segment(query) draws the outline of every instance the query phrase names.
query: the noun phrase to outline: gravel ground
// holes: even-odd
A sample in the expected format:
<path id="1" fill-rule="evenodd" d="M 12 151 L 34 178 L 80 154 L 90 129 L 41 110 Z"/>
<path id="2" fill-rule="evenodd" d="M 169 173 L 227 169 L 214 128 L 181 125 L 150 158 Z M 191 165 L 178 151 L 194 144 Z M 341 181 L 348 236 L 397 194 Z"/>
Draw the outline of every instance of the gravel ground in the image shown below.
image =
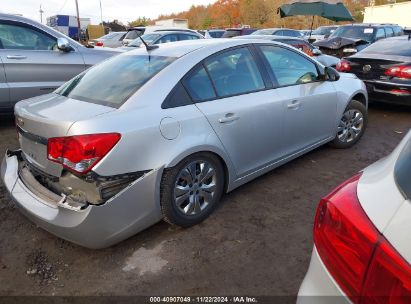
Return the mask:
<path id="1" fill-rule="evenodd" d="M 0 184 L 0 295 L 235 295 L 295 295 L 308 267 L 312 246 L 312 225 L 317 202 L 326 194 L 341 182 L 363 168 L 390 153 L 411 127 L 411 109 L 382 105 L 370 107 L 368 131 L 358 145 L 348 150 L 336 150 L 325 146 L 263 176 L 225 196 L 220 206 L 212 216 L 200 225 L 187 229 L 179 229 L 162 222 L 115 246 L 104 250 L 89 250 L 64 241 L 35 226 L 17 211 L 5 193 L 4 187 Z M 12 119 L 0 117 L 0 152 L 17 145 Z"/>

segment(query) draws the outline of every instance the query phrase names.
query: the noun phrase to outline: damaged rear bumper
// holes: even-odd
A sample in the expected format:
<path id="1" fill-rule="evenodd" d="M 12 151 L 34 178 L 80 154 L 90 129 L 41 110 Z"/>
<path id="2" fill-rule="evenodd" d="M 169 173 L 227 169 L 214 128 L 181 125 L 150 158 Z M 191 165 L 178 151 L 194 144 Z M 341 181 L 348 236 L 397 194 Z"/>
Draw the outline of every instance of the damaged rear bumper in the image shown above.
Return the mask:
<path id="1" fill-rule="evenodd" d="M 1 178 L 12 199 L 22 212 L 40 227 L 62 238 L 85 247 L 94 248 L 104 248 L 121 241 L 141 231 L 162 219 L 162 215 L 159 200 L 159 191 L 161 176 L 163 168 L 154 169 L 133 182 L 102 205 L 91 205 L 81 208 L 76 208 L 74 204 L 69 204 L 64 194 L 60 197 L 40 184 L 33 183 L 27 184 L 27 180 L 31 180 L 30 173 L 24 172 L 24 178 L 19 171 L 19 151 L 11 152 L 7 151 L 1 166 Z"/>

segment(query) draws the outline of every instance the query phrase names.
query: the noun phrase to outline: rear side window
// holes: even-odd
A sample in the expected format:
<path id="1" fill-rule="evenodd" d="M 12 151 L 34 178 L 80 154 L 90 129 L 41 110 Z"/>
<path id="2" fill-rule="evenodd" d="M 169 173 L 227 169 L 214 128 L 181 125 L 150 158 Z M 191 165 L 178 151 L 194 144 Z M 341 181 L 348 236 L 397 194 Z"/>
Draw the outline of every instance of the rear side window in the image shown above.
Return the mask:
<path id="1" fill-rule="evenodd" d="M 385 32 L 383 28 L 378 28 L 376 34 L 376 40 L 385 38 L 386 36 L 385 37 Z"/>
<path id="2" fill-rule="evenodd" d="M 106 61 L 93 67 L 74 78 L 65 84 L 56 91 L 57 94 L 79 100 L 118 108 L 133 94 L 155 75 L 176 59 L 175 58 L 162 56 L 134 55 L 120 55 Z"/>
<path id="3" fill-rule="evenodd" d="M 182 40 L 195 40 L 199 39 L 199 37 L 195 35 L 185 34 L 178 34 L 180 42 Z"/>
<path id="4" fill-rule="evenodd" d="M 303 84 L 317 81 L 319 76 L 315 64 L 306 58 L 290 50 L 281 47 L 271 46 L 260 46 L 261 51 L 268 62 L 272 72 L 277 80 L 279 86 L 286 86 Z"/>
<path id="5" fill-rule="evenodd" d="M 199 66 L 186 80 L 184 84 L 188 91 L 193 101 L 198 102 L 204 101 L 216 98 L 216 96 L 211 82 L 204 67 L 203 66 Z"/>
<path id="6" fill-rule="evenodd" d="M 248 48 L 243 47 L 241 48 L 237 48 L 220 54 L 207 59 L 205 62 L 206 67 L 219 97 L 224 97 L 246 93 L 264 89 L 265 85 L 257 65 L 251 53 Z"/>

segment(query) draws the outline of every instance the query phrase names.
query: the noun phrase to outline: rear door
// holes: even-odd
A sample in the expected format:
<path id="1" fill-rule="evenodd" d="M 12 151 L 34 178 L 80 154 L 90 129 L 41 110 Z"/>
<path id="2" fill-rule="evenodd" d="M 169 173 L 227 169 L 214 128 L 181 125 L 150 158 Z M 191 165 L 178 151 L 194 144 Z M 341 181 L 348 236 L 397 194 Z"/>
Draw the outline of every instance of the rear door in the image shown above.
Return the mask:
<path id="1" fill-rule="evenodd" d="M 7 83 L 5 75 L 4 66 L 0 57 L 0 113 L 4 111 L 10 110 L 11 108 L 10 98 L 9 87 Z M 1 48 L 1 43 L 0 46 Z"/>
<path id="2" fill-rule="evenodd" d="M 277 88 L 275 89 L 283 101 L 284 119 L 284 142 L 286 146 L 287 154 L 297 153 L 312 146 L 326 141 L 334 136 L 336 119 L 337 101 L 337 97 L 335 89 L 331 82 L 324 81 L 320 81 L 317 67 L 314 62 L 302 55 L 290 49 L 278 46 L 267 45 L 257 47 L 266 61 L 266 65 L 270 68 L 271 76 L 276 84 Z"/>
<path id="3" fill-rule="evenodd" d="M 4 20 L 0 22 L 0 39 L 2 43 L 2 49 L 0 49 L 0 57 L 3 62 L 6 77 L 10 91 L 10 102 L 13 104 L 18 101 L 23 99 L 48 93 L 53 91 L 62 84 L 76 75 L 84 71 L 85 67 L 83 58 L 77 50 L 66 52 L 59 51 L 56 46 L 57 42 L 56 38 L 30 25 L 23 23 Z"/>
<path id="4" fill-rule="evenodd" d="M 258 169 L 279 158 L 283 155 L 283 131 L 284 111 L 281 100 L 275 91 L 270 88 L 266 77 L 261 73 L 251 49 L 247 47 L 237 47 L 213 56 L 204 61 L 185 81 L 185 85 L 196 105 L 207 118 L 226 150 L 235 167 L 239 177 L 244 176 Z"/>

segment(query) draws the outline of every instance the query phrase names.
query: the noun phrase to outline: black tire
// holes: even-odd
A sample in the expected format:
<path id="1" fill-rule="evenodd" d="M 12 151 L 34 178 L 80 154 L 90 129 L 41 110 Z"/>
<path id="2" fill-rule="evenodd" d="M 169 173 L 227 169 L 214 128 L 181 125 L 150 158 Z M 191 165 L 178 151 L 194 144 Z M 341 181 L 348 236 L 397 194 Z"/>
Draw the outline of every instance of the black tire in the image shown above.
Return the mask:
<path id="1" fill-rule="evenodd" d="M 356 100 L 352 100 L 348 105 L 345 110 L 342 118 L 341 119 L 342 122 L 344 118 L 344 115 L 349 111 L 357 111 L 361 113 L 363 118 L 360 133 L 353 138 L 349 141 L 343 140 L 339 137 L 339 133 L 338 131 L 334 139 L 330 144 L 333 147 L 339 149 L 346 149 L 351 147 L 357 143 L 360 140 L 364 133 L 366 129 L 368 122 L 368 115 L 366 107 L 360 102 Z"/>
<path id="2" fill-rule="evenodd" d="M 186 158 L 179 163 L 174 167 L 165 169 L 162 178 L 160 189 L 160 199 L 161 207 L 164 219 L 168 223 L 182 227 L 189 227 L 198 224 L 208 217 L 214 210 L 221 198 L 224 188 L 224 170 L 220 160 L 217 156 L 209 153 L 197 153 Z M 175 196 L 175 191 L 176 183 L 182 180 L 177 181 L 181 172 L 188 166 L 194 162 L 203 162 L 205 161 L 215 170 L 215 176 L 213 180 L 215 185 L 215 192 L 205 208 L 199 214 L 184 214 L 182 210 L 177 207 Z"/>

